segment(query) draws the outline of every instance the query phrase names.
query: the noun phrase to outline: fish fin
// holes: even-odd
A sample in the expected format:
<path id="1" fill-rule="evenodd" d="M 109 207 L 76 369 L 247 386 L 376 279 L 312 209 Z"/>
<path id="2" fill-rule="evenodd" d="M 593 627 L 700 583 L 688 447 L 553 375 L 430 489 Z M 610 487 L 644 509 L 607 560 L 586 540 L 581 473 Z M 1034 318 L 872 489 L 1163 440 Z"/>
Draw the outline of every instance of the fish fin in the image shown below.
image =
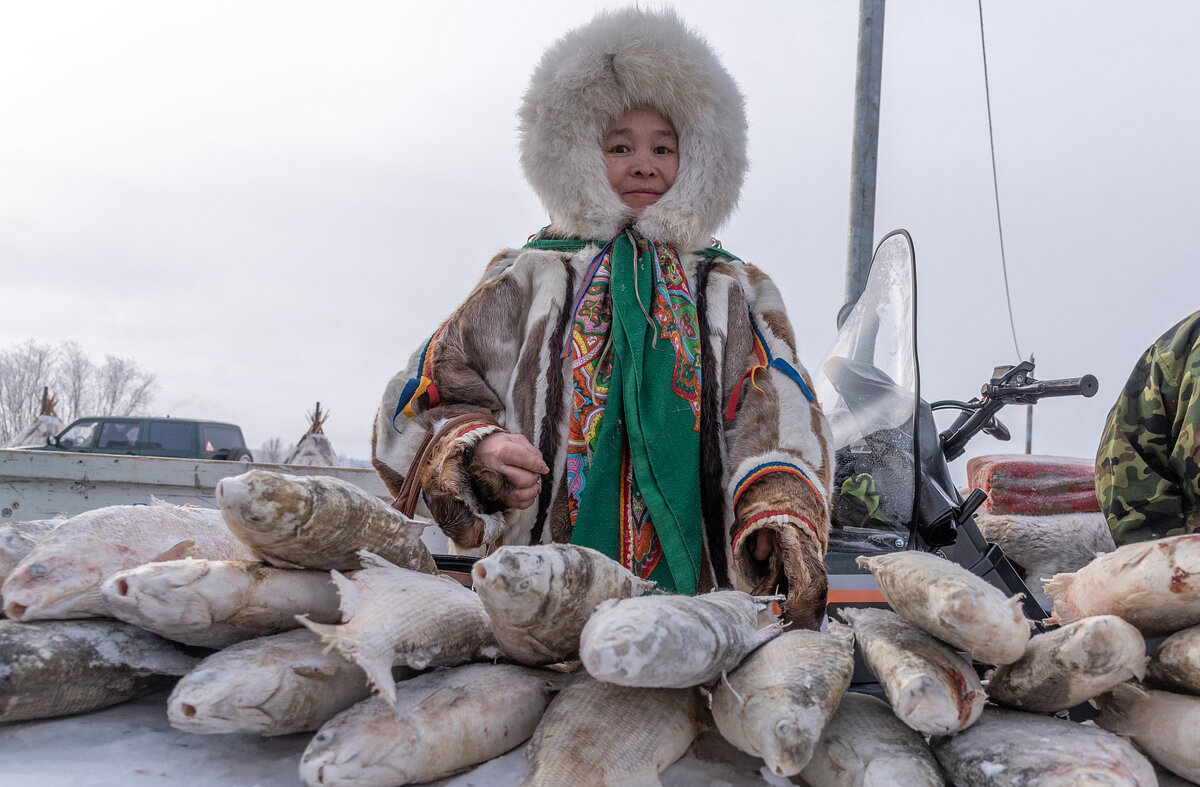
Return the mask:
<path id="1" fill-rule="evenodd" d="M 1145 656 L 1133 669 L 1133 675 L 1140 681 L 1144 680 L 1148 665 L 1151 660 L 1149 656 Z"/>
<path id="2" fill-rule="evenodd" d="M 721 681 L 724 685 L 734 696 L 740 705 L 745 706 L 745 700 L 741 694 L 732 686 L 728 680 L 727 673 L 724 669 L 721 673 Z"/>
<path id="3" fill-rule="evenodd" d="M 852 648 L 854 643 L 854 631 L 852 626 L 832 620 L 827 625 L 827 633 L 834 638 L 837 642 L 842 643 Z"/>
<path id="4" fill-rule="evenodd" d="M 861 568 L 865 568 L 871 571 L 871 565 L 873 561 L 873 558 L 866 556 L 858 556 L 856 559 L 856 565 Z"/>
<path id="5" fill-rule="evenodd" d="M 845 624 L 853 626 L 854 620 L 858 613 L 856 608 L 852 607 L 845 607 L 838 610 L 837 614 Z"/>
<path id="6" fill-rule="evenodd" d="M 339 596 L 339 609 L 342 615 L 342 623 L 350 620 L 357 610 L 358 602 L 358 589 L 352 580 L 337 570 L 331 570 L 331 579 Z"/>
<path id="7" fill-rule="evenodd" d="M 334 663 L 327 662 L 317 665 L 312 664 L 294 665 L 291 668 L 294 673 L 302 677 L 309 678 L 325 678 L 335 675 L 338 671 L 338 666 Z"/>
<path id="8" fill-rule="evenodd" d="M 1088 701 L 1101 712 L 1095 719 L 1096 725 L 1108 731 L 1124 735 L 1132 730 L 1132 725 L 1126 710 L 1135 702 L 1147 696 L 1145 690 L 1133 683 L 1128 682 L 1118 685 L 1108 692 Z"/>
<path id="9" fill-rule="evenodd" d="M 337 646 L 340 636 L 340 624 L 322 624 L 311 621 L 306 614 L 297 614 L 295 619 L 311 631 L 318 635 L 325 646 L 322 653 L 329 653 L 336 644 Z"/>
<path id="10" fill-rule="evenodd" d="M 764 644 L 782 633 L 783 629 L 783 623 L 777 621 L 757 630 L 755 634 L 753 647 L 756 648 Z"/>
<path id="11" fill-rule="evenodd" d="M 1057 574 L 1043 583 L 1043 592 L 1052 600 L 1056 600 L 1057 598 L 1066 594 L 1077 576 L 1075 572 Z"/>
<path id="12" fill-rule="evenodd" d="M 635 597 L 640 596 L 648 592 L 657 586 L 657 581 L 646 580 L 634 575 L 633 579 L 632 590 L 630 597 Z"/>
<path id="13" fill-rule="evenodd" d="M 146 562 L 165 562 L 198 556 L 195 552 L 196 545 L 194 540 L 183 540 Z"/>
<path id="14" fill-rule="evenodd" d="M 401 568 L 382 557 L 365 549 L 356 551 L 363 568 L 390 568 L 394 569 Z"/>
<path id="15" fill-rule="evenodd" d="M 389 660 L 370 656 L 369 654 L 349 653 L 342 651 L 343 655 L 347 657 L 360 667 L 366 674 L 370 685 L 374 686 L 383 697 L 387 699 L 388 703 L 394 705 L 396 701 L 396 686 L 392 671 L 392 665 Z"/>
<path id="16" fill-rule="evenodd" d="M 447 686 L 436 691 L 420 702 L 417 708 L 418 711 L 423 711 L 433 714 L 445 709 L 448 709 L 470 697 L 471 693 L 466 686 Z"/>

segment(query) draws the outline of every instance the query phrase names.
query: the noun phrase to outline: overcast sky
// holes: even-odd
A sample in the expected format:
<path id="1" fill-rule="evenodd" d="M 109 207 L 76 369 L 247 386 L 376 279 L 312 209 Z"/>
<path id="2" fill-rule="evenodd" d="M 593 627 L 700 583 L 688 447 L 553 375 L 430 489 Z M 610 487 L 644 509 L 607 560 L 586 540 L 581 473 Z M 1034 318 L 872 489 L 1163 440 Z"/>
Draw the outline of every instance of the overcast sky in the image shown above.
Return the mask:
<path id="1" fill-rule="evenodd" d="M 316 400 L 330 413 L 325 431 L 342 454 L 366 458 L 372 418 L 387 380 L 467 292 L 496 250 L 522 243 L 547 217 L 518 169 L 515 112 L 531 71 L 547 44 L 611 3 L 563 2 L 5 2 L 0 19 L 0 349 L 26 341 L 78 341 L 92 356 L 127 355 L 159 378 L 153 413 L 240 423 L 252 449 L 274 435 L 297 441 Z M 1193 40 L 1200 23 L 1198 2 L 990 1 L 983 5 L 1004 240 L 1020 351 L 1036 357 L 1039 378 L 1097 375 L 1101 390 L 1094 399 L 1048 400 L 1035 413 L 1034 451 L 1092 457 L 1107 411 L 1137 357 L 1161 332 L 1200 307 L 1196 266 L 1200 100 Z M 885 29 L 876 238 L 899 226 L 911 231 L 917 251 L 924 398 L 969 398 L 997 364 L 1016 361 L 1004 295 L 989 148 L 978 6 L 967 0 L 908 0 L 888 6 Z M 858 2 L 680 2 L 682 16 L 707 36 L 747 95 L 752 167 L 737 214 L 719 234 L 727 249 L 766 268 L 783 290 L 807 367 L 817 366 L 833 337 L 844 288 Z M 970 452 L 1021 451 L 1024 411 L 1008 416 L 1013 444 L 977 439 Z"/>

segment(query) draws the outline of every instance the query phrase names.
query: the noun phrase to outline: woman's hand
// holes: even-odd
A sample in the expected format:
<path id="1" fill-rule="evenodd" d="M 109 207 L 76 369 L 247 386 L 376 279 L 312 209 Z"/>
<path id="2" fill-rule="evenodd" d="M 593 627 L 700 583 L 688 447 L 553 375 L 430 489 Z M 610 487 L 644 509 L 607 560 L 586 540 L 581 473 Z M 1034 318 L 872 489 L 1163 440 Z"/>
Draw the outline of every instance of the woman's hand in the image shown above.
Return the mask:
<path id="1" fill-rule="evenodd" d="M 537 500 L 541 487 L 541 474 L 550 473 L 540 451 L 530 443 L 524 435 L 496 432 L 481 440 L 475 450 L 475 461 L 487 468 L 504 476 L 512 488 L 501 502 L 506 506 L 517 509 L 527 509 Z"/>
<path id="2" fill-rule="evenodd" d="M 762 528 L 754 534 L 755 538 L 751 546 L 751 553 L 753 558 L 757 561 L 764 561 L 769 558 L 774 548 L 774 539 L 773 531 L 768 528 Z"/>

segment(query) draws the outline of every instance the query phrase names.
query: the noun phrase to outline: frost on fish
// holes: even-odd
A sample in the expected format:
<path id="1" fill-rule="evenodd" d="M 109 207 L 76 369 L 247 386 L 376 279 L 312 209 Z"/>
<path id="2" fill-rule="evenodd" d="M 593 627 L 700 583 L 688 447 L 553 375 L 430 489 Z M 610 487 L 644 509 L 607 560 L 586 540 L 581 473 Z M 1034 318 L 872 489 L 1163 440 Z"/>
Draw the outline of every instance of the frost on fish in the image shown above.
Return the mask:
<path id="1" fill-rule="evenodd" d="M 176 561 L 150 563 L 112 575 L 101 588 L 102 597 L 113 616 L 184 644 L 220 649 L 238 642 L 301 627 L 295 616 L 302 613 L 318 623 L 336 623 L 340 616 L 337 594 L 328 572 L 273 568 L 256 561 L 217 561 L 187 559 Z"/>
<path id="2" fill-rule="evenodd" d="M 370 689 L 363 671 L 337 654 L 326 652 L 317 636 L 306 630 L 294 630 L 237 644 L 213 654 L 203 660 L 176 685 L 167 701 L 167 715 L 172 726 L 183 731 L 202 734 L 243 733 L 271 736 L 316 729 L 334 715 L 369 696 Z"/>
<path id="3" fill-rule="evenodd" d="M 681 688 L 705 684 L 737 666 L 751 651 L 781 633 L 777 623 L 756 629 L 757 618 L 761 603 L 742 591 L 719 591 L 697 596 L 657 595 L 602 602 L 585 626 L 580 638 L 580 657 L 589 674 L 600 680 L 627 686 Z"/>
<path id="4" fill-rule="evenodd" d="M 299 616 L 300 622 L 319 635 L 329 648 L 335 648 L 347 659 L 361 666 L 374 686 L 390 701 L 395 701 L 395 687 L 391 670 L 393 666 L 406 666 L 418 670 L 433 666 L 449 666 L 481 658 L 494 658 L 498 652 L 486 612 L 477 595 L 450 578 L 413 571 L 393 565 L 380 557 L 364 551 L 360 557 L 364 568 L 348 577 L 336 571 L 331 572 L 339 594 L 343 624 L 323 625 Z"/>
<path id="5" fill-rule="evenodd" d="M 250 551 L 229 532 L 217 510 L 159 504 L 144 506 L 112 506 L 89 511 L 67 519 L 42 538 L 34 549 L 16 566 L 3 585 L 4 612 L 8 617 L 21 620 L 103 617 L 111 616 L 99 588 L 114 573 L 153 561 L 195 557 L 223 560 L 252 559 Z"/>
<path id="6" fill-rule="evenodd" d="M 399 683 L 394 704 L 377 695 L 357 704 L 325 723 L 307 747 L 300 762 L 300 777 L 307 786 L 353 784 L 359 787 L 378 787 L 431 781 L 503 754 L 530 737 L 556 691 L 571 679 L 568 675 L 507 664 L 473 664 L 426 673 Z"/>
<path id="7" fill-rule="evenodd" d="M 1111 614 L 1121 617 L 1135 626 L 1147 637 L 1165 635 L 1200 623 L 1200 533 L 1176 536 L 1126 545 L 1101 555 L 1076 572 L 1057 575 L 1045 583 L 1046 594 L 1053 600 L 1053 622 L 1066 624 L 1087 616 Z"/>
<path id="8" fill-rule="evenodd" d="M 1001 591 L 961 566 L 934 554 L 916 551 L 905 551 L 883 555 L 858 557 L 857 564 L 871 571 L 890 606 L 905 621 L 968 653 L 976 660 L 986 664 L 999 665 L 1011 663 L 1023 655 L 1031 633 L 1030 622 L 1023 616 L 1020 594 L 1007 599 Z"/>
<path id="9" fill-rule="evenodd" d="M 1012 664 L 997 668 L 987 686 L 988 695 L 995 702 L 1031 711 L 1054 712 L 1078 705 L 1133 677 L 1142 678 L 1146 667 L 1145 642 L 1135 627 L 1118 617 L 1106 615 L 1085 618 L 1031 639 L 1025 656 Z"/>
<path id="10" fill-rule="evenodd" d="M 358 568 L 358 550 L 367 550 L 399 566 L 431 574 L 436 571 L 432 557 L 420 538 L 426 523 L 408 518 L 378 498 L 352 484 L 328 476 L 292 476 L 261 470 L 254 470 L 219 481 L 215 494 L 227 527 L 261 559 L 278 567 L 350 571 Z"/>
<path id="11" fill-rule="evenodd" d="M 505 545 L 473 565 L 473 586 L 488 613 L 496 640 L 506 655 L 524 664 L 535 665 L 549 664 L 574 658 L 578 654 L 580 633 L 599 603 L 606 600 L 637 597 L 655 585 L 636 576 L 618 562 L 593 549 L 571 544 L 549 544 L 525 547 Z"/>
<path id="12" fill-rule="evenodd" d="M 890 610 L 845 608 L 838 613 L 852 625 L 865 661 L 882 686 L 897 717 L 915 730 L 927 734 L 945 734 L 965 729 L 976 722 L 983 710 L 987 698 L 979 679 L 969 661 L 927 633 L 907 623 Z"/>
<path id="13" fill-rule="evenodd" d="M 1200 695 L 1200 626 L 1194 626 L 1178 632 L 1163 640 L 1151 655 L 1147 671 L 1147 680 L 1158 687 L 1194 695 Z"/>
<path id="14" fill-rule="evenodd" d="M 627 687 L 599 681 L 586 674 L 579 674 L 549 705 L 526 750 L 532 768 L 520 787 L 588 787 L 617 784 L 655 785 L 660 783 L 657 775 L 685 754 L 702 727 L 705 711 L 702 697 L 698 689 L 670 689 Z"/>
<path id="15" fill-rule="evenodd" d="M 55 519 L 33 520 L 0 524 L 0 584 L 7 577 L 21 560 L 34 549 L 39 540 L 66 519 L 56 517 Z"/>
<path id="16" fill-rule="evenodd" d="M 931 745 L 939 763 L 952 782 L 961 787 L 1037 787 L 1053 785 L 1122 785 L 1129 787 L 1151 787 L 1157 784 L 1152 764 L 1126 740 L 1102 729 L 1044 715 L 989 707 L 972 727 L 954 735 L 932 738 Z"/>
<path id="17" fill-rule="evenodd" d="M 1101 711 L 1095 721 L 1098 726 L 1131 739 L 1153 760 L 1174 773 L 1193 782 L 1200 782 L 1200 697 L 1146 689 L 1134 683 L 1127 683 L 1115 687 L 1112 691 L 1095 699 L 1092 703 Z"/>
<path id="18" fill-rule="evenodd" d="M 892 785 L 907 787 L 942 787 L 945 783 L 937 763 L 923 735 L 898 719 L 886 702 L 864 694 L 846 692 L 836 712 L 821 732 L 811 758 L 800 774 L 805 783 L 825 787 L 886 787 Z"/>
<path id="19" fill-rule="evenodd" d="M 852 631 L 847 627 L 832 623 L 829 633 L 801 630 L 786 632 L 757 649 L 738 667 L 717 683 L 712 692 L 712 712 L 717 727 L 725 738 L 746 753 L 761 757 L 775 775 L 794 776 L 807 764 L 822 730 L 835 711 L 851 679 L 854 664 Z"/>
<path id="20" fill-rule="evenodd" d="M 182 675 L 196 664 L 197 659 L 182 652 L 178 646 L 128 624 L 110 620 L 21 622 L 0 619 L 0 722 L 46 718 L 92 711 L 142 696 L 169 685 L 174 676 Z"/>

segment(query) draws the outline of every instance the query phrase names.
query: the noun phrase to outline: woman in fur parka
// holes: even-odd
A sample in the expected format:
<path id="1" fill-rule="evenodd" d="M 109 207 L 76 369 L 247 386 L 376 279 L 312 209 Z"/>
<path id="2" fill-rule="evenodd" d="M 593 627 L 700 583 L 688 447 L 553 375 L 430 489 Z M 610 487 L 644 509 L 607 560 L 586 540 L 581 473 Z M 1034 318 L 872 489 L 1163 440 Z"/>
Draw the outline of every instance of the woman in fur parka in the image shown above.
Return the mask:
<path id="1" fill-rule="evenodd" d="M 778 291 L 765 273 L 720 248 L 711 237 L 735 207 L 747 166 L 743 96 L 706 42 L 671 13 L 632 9 L 603 13 L 549 47 L 536 69 L 519 113 L 524 172 L 550 213 L 550 224 L 522 248 L 498 253 L 470 295 L 389 383 L 375 423 L 372 463 L 401 504 L 432 516 L 462 553 L 483 554 L 499 545 L 571 542 L 599 549 L 666 590 L 689 593 L 732 587 L 760 594 L 785 593 L 784 615 L 793 625 L 816 628 L 824 614 L 831 464 L 826 423 L 796 354 L 795 340 Z"/>

